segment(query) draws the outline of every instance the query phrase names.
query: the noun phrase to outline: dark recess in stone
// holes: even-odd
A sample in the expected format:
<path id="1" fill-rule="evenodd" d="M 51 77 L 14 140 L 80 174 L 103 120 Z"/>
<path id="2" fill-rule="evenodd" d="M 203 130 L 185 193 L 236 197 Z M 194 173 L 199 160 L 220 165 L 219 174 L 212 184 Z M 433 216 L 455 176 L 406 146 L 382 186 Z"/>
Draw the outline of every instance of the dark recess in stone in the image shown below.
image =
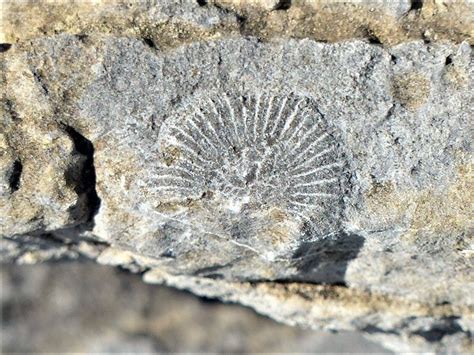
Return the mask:
<path id="1" fill-rule="evenodd" d="M 368 28 L 364 30 L 365 37 L 367 38 L 370 44 L 378 45 L 382 45 L 382 43 L 378 36 L 369 28 Z"/>
<path id="2" fill-rule="evenodd" d="M 161 254 L 160 253 L 160 257 L 167 258 L 175 259 L 176 257 L 176 256 L 173 251 L 169 250 L 167 250 Z"/>
<path id="3" fill-rule="evenodd" d="M 370 44 L 381 45 L 382 43 L 379 39 L 379 38 L 374 35 L 370 36 L 368 38 Z"/>
<path id="4" fill-rule="evenodd" d="M 207 5 L 207 0 L 197 0 L 197 2 L 199 6 L 203 6 Z"/>
<path id="5" fill-rule="evenodd" d="M 222 304 L 222 301 L 216 298 L 210 298 L 201 296 L 200 298 L 199 296 L 199 301 L 202 303 L 211 305 L 214 304 Z M 190 293 L 190 295 L 195 296 L 194 294 Z"/>
<path id="6" fill-rule="evenodd" d="M 215 273 L 211 274 L 206 274 L 206 276 L 205 277 L 210 279 L 217 280 L 222 280 L 224 279 L 224 275 L 218 273 Z"/>
<path id="7" fill-rule="evenodd" d="M 14 161 L 9 178 L 9 184 L 11 192 L 12 193 L 18 190 L 20 186 L 20 180 L 23 168 L 23 166 L 20 160 L 18 159 Z"/>
<path id="8" fill-rule="evenodd" d="M 75 191 L 78 195 L 84 195 L 87 212 L 87 222 L 90 222 L 98 211 L 100 207 L 100 199 L 97 194 L 96 189 L 96 176 L 94 164 L 94 148 L 92 143 L 72 127 L 67 125 L 63 125 L 65 131 L 73 141 L 76 152 L 86 157 L 78 175 L 75 171 L 78 167 L 73 167 L 68 171 L 66 173 L 66 179 L 73 183 Z"/>
<path id="9" fill-rule="evenodd" d="M 413 10 L 418 10 L 422 9 L 423 5 L 423 1 L 421 0 L 412 0 L 411 3 L 410 11 Z"/>
<path id="10" fill-rule="evenodd" d="M 6 112 L 10 114 L 11 119 L 15 121 L 19 119 L 17 112 L 15 110 L 13 101 L 7 99 L 3 102 L 5 102 L 5 106 Z"/>
<path id="11" fill-rule="evenodd" d="M 63 246 L 64 242 L 62 239 L 56 238 L 53 234 L 49 233 L 45 233 L 42 231 L 35 231 L 29 233 L 26 235 L 18 235 L 10 237 L 5 237 L 6 240 L 14 242 L 22 245 L 28 247 L 32 246 L 37 250 L 48 250 L 55 247 Z"/>
<path id="12" fill-rule="evenodd" d="M 413 333 L 413 334 L 418 335 L 424 338 L 429 342 L 439 342 L 444 336 L 460 333 L 464 331 L 457 323 L 457 319 L 460 317 L 452 317 L 447 317 L 443 318 L 441 322 L 429 329 L 425 330 L 420 330 Z"/>
<path id="13" fill-rule="evenodd" d="M 239 30 L 241 34 L 245 35 L 247 31 L 246 28 L 246 24 L 247 18 L 243 16 L 236 13 L 235 15 L 236 17 L 237 22 L 239 26 Z"/>
<path id="14" fill-rule="evenodd" d="M 198 300 L 204 304 L 210 304 L 208 305 L 217 304 L 223 304 L 223 301 L 218 298 L 202 296 L 198 296 Z M 196 294 L 188 290 L 184 289 L 183 290 L 179 290 L 180 293 L 188 295 L 194 298 L 195 297 L 197 296 Z M 160 287 L 164 287 L 162 286 L 157 286 Z"/>
<path id="15" fill-rule="evenodd" d="M 234 263 L 238 261 L 241 258 L 237 258 L 237 259 L 225 264 L 212 265 L 212 266 L 201 268 L 193 272 L 193 276 L 198 276 L 216 279 L 220 279 L 223 278 L 223 274 L 222 276 L 218 271 L 219 271 L 226 268 L 232 267 Z"/>
<path id="16" fill-rule="evenodd" d="M 292 5 L 292 0 L 280 0 L 276 6 L 275 5 L 275 10 L 288 10 Z"/>
<path id="17" fill-rule="evenodd" d="M 79 41 L 84 42 L 87 40 L 88 36 L 89 35 L 83 34 L 76 34 L 76 37 Z"/>
<path id="18" fill-rule="evenodd" d="M 293 263 L 299 272 L 298 279 L 305 282 L 323 283 L 335 285 L 345 285 L 345 275 L 347 268 L 349 262 L 356 258 L 364 243 L 364 238 L 360 235 L 341 232 L 338 235 L 324 239 L 308 242 L 301 243 L 299 247 L 293 255 Z"/>
<path id="19" fill-rule="evenodd" d="M 7 51 L 11 48 L 12 44 L 8 43 L 0 43 L 0 53 L 6 52 Z"/>
<path id="20" fill-rule="evenodd" d="M 447 66 L 451 64 L 452 64 L 452 56 L 450 55 L 446 57 L 445 64 Z"/>
<path id="21" fill-rule="evenodd" d="M 371 325 L 365 326 L 367 327 L 362 328 L 362 332 L 363 331 L 370 334 L 378 334 L 376 333 L 391 334 L 397 335 L 399 334 L 395 331 L 385 330 L 376 326 Z"/>
<path id="22" fill-rule="evenodd" d="M 41 87 L 44 93 L 47 95 L 49 94 L 49 90 L 45 82 L 44 81 L 43 77 L 38 73 L 39 72 L 35 70 L 32 72 L 34 77 L 37 82 Z"/>
<path id="23" fill-rule="evenodd" d="M 145 44 L 151 48 L 157 49 L 156 48 L 156 46 L 154 42 L 151 38 L 145 37 L 144 36 L 143 40 Z"/>
<path id="24" fill-rule="evenodd" d="M 394 113 L 395 109 L 395 105 L 393 104 L 387 112 L 386 117 L 385 115 L 384 121 L 387 121 L 391 119 Z"/>

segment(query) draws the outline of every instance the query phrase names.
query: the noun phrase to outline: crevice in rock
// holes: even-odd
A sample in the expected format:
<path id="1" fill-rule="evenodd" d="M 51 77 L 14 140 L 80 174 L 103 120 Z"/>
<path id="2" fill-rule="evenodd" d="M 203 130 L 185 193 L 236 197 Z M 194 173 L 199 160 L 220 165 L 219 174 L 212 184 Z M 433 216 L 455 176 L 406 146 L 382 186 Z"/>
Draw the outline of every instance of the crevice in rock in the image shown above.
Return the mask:
<path id="1" fill-rule="evenodd" d="M 237 22 L 239 26 L 239 29 L 240 33 L 244 34 L 246 29 L 246 26 L 247 18 L 241 15 L 237 14 L 236 15 Z"/>
<path id="2" fill-rule="evenodd" d="M 67 236 L 56 235 L 56 231 L 47 231 L 43 228 L 28 233 L 9 236 L 4 236 L 5 240 L 16 244 L 18 248 L 21 252 L 10 260 L 15 261 L 22 257 L 26 253 L 31 252 L 35 253 L 49 251 L 49 254 L 43 254 L 43 261 L 66 261 L 72 259 L 78 261 L 90 259 L 91 256 L 83 253 L 80 246 L 86 243 L 98 253 L 109 246 L 108 244 L 103 242 L 86 237 L 79 236 L 72 233 L 67 233 Z"/>
<path id="3" fill-rule="evenodd" d="M 86 218 L 86 222 L 92 222 L 100 207 L 100 199 L 98 196 L 96 189 L 96 176 L 94 162 L 94 148 L 92 142 L 87 139 L 71 126 L 62 124 L 65 132 L 67 133 L 73 142 L 76 152 L 85 157 L 78 171 L 77 165 L 72 167 L 66 172 L 66 180 L 73 184 L 76 193 L 83 198 L 83 204 L 79 203 L 80 207 L 85 208 Z"/>
<path id="4" fill-rule="evenodd" d="M 215 298 L 203 296 L 199 296 L 199 301 L 205 304 L 210 304 L 208 305 L 215 304 L 221 304 L 224 302 L 218 298 Z M 195 296 L 196 295 L 190 292 L 189 294 L 193 296 Z"/>
<path id="5" fill-rule="evenodd" d="M 86 42 L 86 41 L 89 36 L 85 34 L 81 33 L 79 34 L 77 34 L 75 35 L 77 39 L 83 43 Z"/>
<path id="6" fill-rule="evenodd" d="M 143 42 L 149 47 L 155 49 L 157 49 L 157 47 L 152 39 L 148 37 L 144 37 L 143 39 L 142 37 Z"/>
<path id="7" fill-rule="evenodd" d="M 292 0 L 280 0 L 276 5 L 274 9 L 275 10 L 288 10 L 292 5 Z"/>
<path id="8" fill-rule="evenodd" d="M 412 0 L 411 2 L 411 6 L 409 11 L 419 10 L 422 9 L 423 5 L 423 0 Z"/>
<path id="9" fill-rule="evenodd" d="M 429 329 L 424 330 L 420 330 L 413 332 L 413 334 L 421 336 L 429 342 L 438 342 L 442 340 L 445 336 L 464 332 L 457 322 L 460 317 L 452 317 L 447 317 L 443 318 L 440 324 L 436 324 Z"/>
<path id="10" fill-rule="evenodd" d="M 396 106 L 397 105 L 393 104 L 392 105 L 388 110 L 384 117 L 383 118 L 378 124 L 379 125 L 383 124 L 388 121 L 391 120 L 395 112 Z"/>
<path id="11" fill-rule="evenodd" d="M 20 159 L 16 159 L 18 160 L 15 160 L 12 166 L 9 178 L 9 185 L 11 193 L 15 193 L 14 192 L 19 190 L 21 181 L 21 176 L 23 168 L 23 166 Z"/>
<path id="12" fill-rule="evenodd" d="M 451 64 L 452 64 L 453 60 L 452 59 L 452 55 L 450 55 L 446 57 L 445 61 L 445 65 L 447 66 Z"/>
<path id="13" fill-rule="evenodd" d="M 237 282 L 246 283 L 254 287 L 256 287 L 261 284 L 267 284 L 280 285 L 285 287 L 292 285 L 324 286 L 329 289 L 334 288 L 341 288 L 348 289 L 349 285 L 345 282 L 338 281 L 330 282 L 308 281 L 296 278 L 292 278 L 284 279 L 258 279 L 244 280 L 240 280 Z M 298 294 L 304 298 L 308 297 L 309 295 L 298 292 Z M 197 276 L 201 277 L 210 278 L 208 275 L 204 276 Z M 309 297 L 312 299 L 314 297 Z"/>
<path id="14" fill-rule="evenodd" d="M 235 263 L 241 259 L 242 258 L 236 258 L 236 259 L 224 264 L 218 264 L 206 267 L 201 268 L 194 271 L 192 275 L 194 276 L 198 276 L 215 279 L 216 278 L 222 278 L 223 276 L 219 273 L 217 272 L 219 271 L 226 268 L 232 267 Z"/>
<path id="15" fill-rule="evenodd" d="M 158 130 L 157 123 L 157 119 L 156 114 L 152 114 L 150 117 L 150 127 L 152 131 L 156 131 Z"/>
<path id="16" fill-rule="evenodd" d="M 38 73 L 39 72 L 35 70 L 33 71 L 32 72 L 34 77 L 36 81 L 40 86 L 45 94 L 47 95 L 49 94 L 49 90 L 45 82 L 44 81 L 43 77 Z"/>
<path id="17" fill-rule="evenodd" d="M 11 48 L 12 44 L 8 43 L 0 43 L 0 53 L 6 52 L 7 51 Z"/>
<path id="18" fill-rule="evenodd" d="M 198 5 L 202 7 L 202 6 L 206 6 L 207 4 L 207 0 L 198 0 L 196 1 Z"/>
<path id="19" fill-rule="evenodd" d="M 364 29 L 364 37 L 368 40 L 370 44 L 379 45 L 383 45 L 383 44 L 379 37 L 375 34 L 373 30 L 369 28 L 365 28 L 367 29 Z"/>
<path id="20" fill-rule="evenodd" d="M 399 333 L 395 331 L 391 330 L 386 330 L 376 326 L 372 325 L 369 325 L 365 327 L 360 330 L 369 334 L 388 334 L 399 335 Z"/>
<path id="21" fill-rule="evenodd" d="M 47 249 L 51 247 L 51 245 L 58 246 L 68 245 L 69 243 L 65 242 L 63 239 L 56 237 L 51 233 L 47 232 L 44 229 L 36 231 L 30 232 L 26 234 L 15 235 L 11 237 L 5 237 L 5 239 L 27 245 L 33 245 L 41 249 Z"/>
<path id="22" fill-rule="evenodd" d="M 369 35 L 368 38 L 370 44 L 378 45 L 382 45 L 382 43 L 378 37 L 372 33 L 372 34 Z"/>

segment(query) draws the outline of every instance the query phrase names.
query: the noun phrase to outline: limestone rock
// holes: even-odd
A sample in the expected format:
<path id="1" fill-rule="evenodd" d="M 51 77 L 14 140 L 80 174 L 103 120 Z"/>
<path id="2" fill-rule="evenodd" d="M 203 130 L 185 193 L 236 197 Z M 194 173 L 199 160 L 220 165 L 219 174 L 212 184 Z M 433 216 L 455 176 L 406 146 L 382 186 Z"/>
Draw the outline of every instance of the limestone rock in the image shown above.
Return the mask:
<path id="1" fill-rule="evenodd" d="M 280 321 L 315 328 L 361 330 L 398 345 L 405 338 L 408 349 L 469 351 L 473 326 L 472 227 L 472 137 L 470 133 L 473 95 L 472 55 L 469 43 L 411 41 L 387 48 L 361 40 L 327 43 L 274 36 L 269 41 L 236 35 L 242 28 L 211 34 L 220 23 L 238 23 L 239 15 L 221 6 L 193 4 L 188 10 L 173 5 L 149 8 L 146 17 L 164 20 L 163 36 L 182 18 L 203 30 L 160 43 L 156 28 L 149 36 L 137 38 L 102 33 L 46 36 L 14 45 L 2 54 L 4 87 L 0 149 L 0 229 L 3 259 L 24 262 L 84 255 L 105 264 L 119 265 L 144 274 L 146 281 L 164 283 L 201 294 L 244 303 Z"/>

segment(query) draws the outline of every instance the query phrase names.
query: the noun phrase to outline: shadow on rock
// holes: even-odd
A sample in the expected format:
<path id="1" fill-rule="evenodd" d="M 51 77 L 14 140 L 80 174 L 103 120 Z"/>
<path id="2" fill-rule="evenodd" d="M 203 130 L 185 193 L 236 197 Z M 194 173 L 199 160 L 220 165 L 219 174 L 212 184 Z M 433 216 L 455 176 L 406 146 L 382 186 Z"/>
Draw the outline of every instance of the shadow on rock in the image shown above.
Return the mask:
<path id="1" fill-rule="evenodd" d="M 297 277 L 301 281 L 318 283 L 337 284 L 345 284 L 345 275 L 348 264 L 351 260 L 356 258 L 364 243 L 364 238 L 360 235 L 341 232 L 336 236 L 331 238 L 315 241 L 302 243 L 293 256 L 293 261 L 299 273 Z"/>

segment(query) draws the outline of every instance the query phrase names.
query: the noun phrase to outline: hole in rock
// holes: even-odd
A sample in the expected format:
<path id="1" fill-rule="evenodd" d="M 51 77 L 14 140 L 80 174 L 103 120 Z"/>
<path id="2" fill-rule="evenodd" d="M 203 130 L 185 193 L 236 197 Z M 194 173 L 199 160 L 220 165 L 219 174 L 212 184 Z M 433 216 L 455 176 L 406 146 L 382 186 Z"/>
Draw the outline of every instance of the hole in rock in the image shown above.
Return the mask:
<path id="1" fill-rule="evenodd" d="M 275 5 L 275 10 L 288 10 L 292 5 L 292 0 L 280 0 L 276 6 Z"/>
<path id="2" fill-rule="evenodd" d="M 156 48 L 156 46 L 154 42 L 151 38 L 145 37 L 147 38 L 143 38 L 144 43 L 148 46 L 152 48 Z"/>
<path id="3" fill-rule="evenodd" d="M 0 53 L 6 52 L 7 51 L 11 48 L 12 44 L 8 43 L 0 43 Z"/>
<path id="4" fill-rule="evenodd" d="M 11 173 L 9 179 L 9 183 L 10 189 L 12 193 L 18 190 L 19 190 L 20 184 L 20 180 L 23 168 L 23 166 L 20 160 L 18 158 L 13 164 L 11 171 Z"/>
<path id="5" fill-rule="evenodd" d="M 423 1 L 421 0 L 412 0 L 411 3 L 410 11 L 413 10 L 418 10 L 422 9 L 423 5 Z"/>
<path id="6" fill-rule="evenodd" d="M 77 175 L 75 183 L 75 191 L 79 194 L 85 194 L 86 204 L 88 215 L 87 221 L 91 221 L 94 216 L 98 211 L 100 206 L 100 199 L 96 191 L 96 176 L 94 164 L 94 148 L 92 142 L 87 139 L 72 127 L 64 124 L 64 128 L 66 132 L 72 140 L 76 151 L 86 157 L 86 158 L 78 175 L 72 171 L 68 172 L 68 175 L 73 176 Z"/>
<path id="7" fill-rule="evenodd" d="M 451 64 L 452 64 L 453 60 L 452 62 L 452 56 L 450 55 L 446 57 L 445 64 L 447 66 Z"/>

